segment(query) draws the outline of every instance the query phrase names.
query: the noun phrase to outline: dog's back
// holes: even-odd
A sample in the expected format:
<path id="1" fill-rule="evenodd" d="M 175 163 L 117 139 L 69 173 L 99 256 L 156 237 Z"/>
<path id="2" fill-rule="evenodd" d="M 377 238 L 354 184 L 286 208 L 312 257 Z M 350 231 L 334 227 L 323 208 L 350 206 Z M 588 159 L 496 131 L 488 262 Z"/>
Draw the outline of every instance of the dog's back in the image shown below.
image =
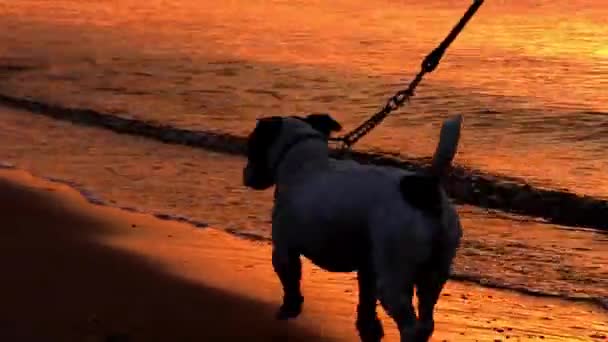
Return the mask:
<path id="1" fill-rule="evenodd" d="M 291 213 L 289 229 L 299 239 L 305 236 L 312 240 L 317 236 L 321 239 L 328 234 L 344 235 L 351 234 L 355 231 L 370 229 L 370 218 L 376 215 L 386 218 L 391 216 L 396 219 L 403 218 L 402 227 L 406 225 L 417 225 L 409 220 L 420 215 L 432 218 L 439 222 L 443 212 L 450 211 L 451 203 L 441 188 L 440 181 L 443 174 L 450 166 L 455 154 L 460 134 L 461 116 L 445 121 L 442 128 L 438 145 L 430 172 L 425 175 L 396 168 L 371 165 L 363 165 L 350 160 L 330 160 L 329 169 L 312 173 L 298 183 L 289 187 L 289 191 L 282 196 L 277 197 L 276 205 L 283 207 L 283 211 Z"/>

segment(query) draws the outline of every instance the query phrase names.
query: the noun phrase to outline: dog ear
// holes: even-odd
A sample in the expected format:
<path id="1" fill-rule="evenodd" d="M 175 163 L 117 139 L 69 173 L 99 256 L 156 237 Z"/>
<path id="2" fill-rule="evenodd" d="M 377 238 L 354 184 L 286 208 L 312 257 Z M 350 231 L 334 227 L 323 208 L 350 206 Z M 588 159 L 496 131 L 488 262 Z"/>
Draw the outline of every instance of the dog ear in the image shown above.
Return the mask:
<path id="1" fill-rule="evenodd" d="M 245 186 L 258 190 L 263 190 L 272 186 L 275 182 L 274 178 L 273 171 L 269 162 L 269 150 L 278 138 L 281 132 L 283 121 L 282 117 L 266 117 L 257 120 L 256 126 L 247 139 L 247 163 L 243 173 L 243 181 Z"/>
<path id="2" fill-rule="evenodd" d="M 278 137 L 283 124 L 283 118 L 276 116 L 271 117 L 266 117 L 258 119 L 255 128 L 249 137 L 248 142 L 248 153 L 249 157 L 259 158 L 262 157 Z"/>
<path id="3" fill-rule="evenodd" d="M 283 122 L 283 118 L 278 116 L 274 116 L 268 117 L 261 118 L 257 120 L 256 130 L 262 135 L 267 136 L 277 136 L 282 126 Z"/>
<path id="4" fill-rule="evenodd" d="M 332 132 L 336 132 L 341 130 L 342 126 L 334 119 L 328 114 L 322 113 L 309 114 L 304 120 L 314 128 L 322 133 L 328 137 Z"/>

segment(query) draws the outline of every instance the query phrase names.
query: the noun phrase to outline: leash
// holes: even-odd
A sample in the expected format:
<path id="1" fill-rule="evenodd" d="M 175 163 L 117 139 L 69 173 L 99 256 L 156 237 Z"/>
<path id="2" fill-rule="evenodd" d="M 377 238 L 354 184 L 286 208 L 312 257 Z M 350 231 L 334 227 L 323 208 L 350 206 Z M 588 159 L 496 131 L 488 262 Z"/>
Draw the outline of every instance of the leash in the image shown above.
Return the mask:
<path id="1" fill-rule="evenodd" d="M 484 0 L 473 0 L 473 3 L 464 14 L 460 20 L 453 28 L 444 40 L 430 53 L 425 57 L 421 64 L 421 69 L 406 89 L 400 90 L 387 101 L 383 108 L 350 132 L 340 137 L 330 137 L 329 140 L 343 144 L 340 151 L 350 150 L 354 144 L 382 122 L 390 113 L 402 106 L 414 96 L 414 91 L 425 75 L 434 71 L 437 67 L 446 50 L 459 34 L 484 2 Z"/>

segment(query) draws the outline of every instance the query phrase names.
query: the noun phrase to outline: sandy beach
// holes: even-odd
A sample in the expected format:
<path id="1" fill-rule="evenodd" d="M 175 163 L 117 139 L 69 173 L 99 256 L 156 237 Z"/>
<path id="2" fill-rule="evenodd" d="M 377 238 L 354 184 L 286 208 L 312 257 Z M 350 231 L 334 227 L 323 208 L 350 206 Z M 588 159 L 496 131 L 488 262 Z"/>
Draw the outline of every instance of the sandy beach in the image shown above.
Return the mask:
<path id="1" fill-rule="evenodd" d="M 305 262 L 303 289 L 306 297 L 305 312 L 297 321 L 276 322 L 272 317 L 280 298 L 279 285 L 272 271 L 268 243 L 243 240 L 211 228 L 201 229 L 182 223 L 160 220 L 155 217 L 89 204 L 76 192 L 66 186 L 36 178 L 22 171 L 2 170 L 0 174 L 0 210 L 3 220 L 0 243 L 0 266 L 4 274 L 0 289 L 0 341 L 211 341 L 222 340 L 273 341 L 357 341 L 353 322 L 357 289 L 353 274 L 330 274 Z M 600 308 L 559 300 L 537 298 L 452 281 L 448 284 L 437 309 L 437 328 L 433 341 L 606 341 L 608 334 L 607 313 Z M 381 312 L 388 341 L 398 341 L 394 324 Z"/>

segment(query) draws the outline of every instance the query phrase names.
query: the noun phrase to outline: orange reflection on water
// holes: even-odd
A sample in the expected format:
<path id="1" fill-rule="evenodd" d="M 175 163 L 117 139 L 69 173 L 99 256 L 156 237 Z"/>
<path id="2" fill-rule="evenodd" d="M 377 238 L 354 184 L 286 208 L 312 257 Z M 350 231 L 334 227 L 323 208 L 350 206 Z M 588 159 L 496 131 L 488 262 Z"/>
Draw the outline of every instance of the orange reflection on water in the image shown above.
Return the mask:
<path id="1" fill-rule="evenodd" d="M 209 116 L 196 116 L 201 112 L 221 117 L 211 125 L 242 131 L 246 119 L 271 111 L 282 112 L 335 109 L 350 127 L 377 107 L 418 70 L 420 60 L 444 37 L 470 4 L 468 0 L 399 1 L 395 0 L 335 0 L 200 1 L 192 0 L 96 0 L 18 0 L 0 4 L 0 20 L 10 26 L 0 32 L 0 51 L 3 55 L 22 56 L 48 61 L 50 78 L 32 80 L 42 72 L 5 86 L 18 95 L 47 96 L 56 101 L 73 105 L 115 110 L 115 106 L 130 112 L 158 115 L 153 119 L 174 120 L 190 127 L 210 123 Z M 409 116 L 463 112 L 468 115 L 464 147 L 459 158 L 479 167 L 538 179 L 562 177 L 554 181 L 576 187 L 580 182 L 576 175 L 585 175 L 585 191 L 608 193 L 608 180 L 602 173 L 604 158 L 597 153 L 603 150 L 601 121 L 608 107 L 608 1 L 579 0 L 558 2 L 547 0 L 487 1 L 449 50 L 437 71 L 424 80 L 415 102 L 398 117 L 402 121 L 390 121 L 361 144 L 426 155 L 437 130 L 428 125 L 408 130 Z M 108 89 L 133 89 L 151 96 L 108 95 Z M 234 60 L 233 66 L 209 72 L 209 61 Z M 136 69 L 153 75 L 153 81 L 127 73 Z M 232 89 L 229 96 L 218 95 L 219 88 Z M 64 77 L 67 81 L 51 88 L 48 84 Z M 535 128 L 522 136 L 526 123 Z M 92 90 L 106 89 L 102 97 Z M 565 116 L 580 116 L 580 123 Z M 483 122 L 474 122 L 484 115 Z M 496 130 L 488 133 L 487 126 Z"/>

